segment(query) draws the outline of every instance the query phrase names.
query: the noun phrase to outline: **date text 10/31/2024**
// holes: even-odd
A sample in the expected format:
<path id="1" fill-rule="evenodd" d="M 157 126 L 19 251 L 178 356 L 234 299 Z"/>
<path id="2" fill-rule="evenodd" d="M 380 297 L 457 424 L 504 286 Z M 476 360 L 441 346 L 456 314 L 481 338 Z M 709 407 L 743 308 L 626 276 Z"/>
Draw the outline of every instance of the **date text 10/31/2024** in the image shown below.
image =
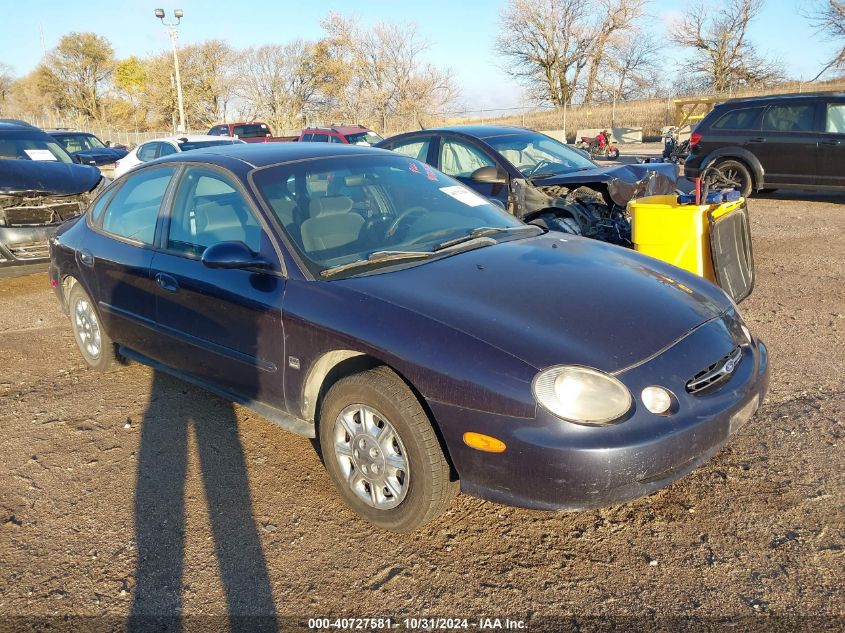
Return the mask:
<path id="1" fill-rule="evenodd" d="M 522 630 L 527 629 L 527 623 L 523 620 L 518 619 L 486 617 L 473 620 L 462 618 L 411 617 L 402 619 L 382 618 L 312 618 L 308 620 L 308 628 L 314 630 L 391 630 L 395 629 L 411 631 L 464 630 Z"/>

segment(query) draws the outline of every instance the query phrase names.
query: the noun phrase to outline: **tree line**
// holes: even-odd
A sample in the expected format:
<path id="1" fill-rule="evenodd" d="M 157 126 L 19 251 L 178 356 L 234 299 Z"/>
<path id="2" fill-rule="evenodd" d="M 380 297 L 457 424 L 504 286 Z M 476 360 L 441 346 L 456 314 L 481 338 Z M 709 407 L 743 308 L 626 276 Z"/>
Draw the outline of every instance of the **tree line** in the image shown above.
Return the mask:
<path id="1" fill-rule="evenodd" d="M 772 83 L 784 78 L 778 60 L 767 59 L 748 41 L 748 29 L 762 9 L 764 0 L 727 0 L 716 5 L 692 4 L 662 38 L 649 27 L 649 0 L 507 0 L 500 11 L 498 37 L 493 45 L 503 70 L 523 85 L 531 102 L 558 107 L 692 92 L 717 93 Z M 427 41 L 415 25 L 384 22 L 368 26 L 354 18 L 331 12 L 321 23 L 324 35 L 315 41 L 301 39 L 236 50 L 223 40 L 210 40 L 178 48 L 187 127 L 201 130 L 216 122 L 235 118 L 265 120 L 276 130 L 296 128 L 310 121 L 365 121 L 374 126 L 395 115 L 411 116 L 422 126 L 428 113 L 457 107 L 459 92 L 451 70 L 426 62 Z M 139 130 L 174 128 L 177 110 L 172 56 L 169 50 L 151 56 L 117 59 L 109 39 L 94 33 L 67 33 L 30 74 L 14 79 L 8 66 L 0 65 L 0 104 L 4 110 L 37 116 L 51 114 Z M 819 35 L 841 45 L 845 42 L 845 4 L 840 0 L 814 0 L 803 12 Z M 665 48 L 680 47 L 689 53 L 679 80 L 667 77 Z M 844 47 L 819 71 L 845 70 Z"/>

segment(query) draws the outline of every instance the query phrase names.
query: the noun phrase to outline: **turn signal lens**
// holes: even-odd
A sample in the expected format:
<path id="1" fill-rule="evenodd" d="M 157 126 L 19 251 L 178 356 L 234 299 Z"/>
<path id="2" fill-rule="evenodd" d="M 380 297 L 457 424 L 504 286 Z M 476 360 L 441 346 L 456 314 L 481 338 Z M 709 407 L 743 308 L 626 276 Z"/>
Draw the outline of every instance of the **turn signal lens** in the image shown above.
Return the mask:
<path id="1" fill-rule="evenodd" d="M 507 449 L 505 443 L 498 439 L 491 436 L 473 432 L 466 432 L 463 436 L 464 442 L 469 446 L 475 449 L 486 452 L 499 453 L 503 452 Z"/>
<path id="2" fill-rule="evenodd" d="M 644 388 L 641 395 L 644 406 L 652 413 L 656 415 L 663 415 L 668 413 L 672 405 L 672 397 L 670 392 L 663 388 L 658 386 L 651 386 Z"/>

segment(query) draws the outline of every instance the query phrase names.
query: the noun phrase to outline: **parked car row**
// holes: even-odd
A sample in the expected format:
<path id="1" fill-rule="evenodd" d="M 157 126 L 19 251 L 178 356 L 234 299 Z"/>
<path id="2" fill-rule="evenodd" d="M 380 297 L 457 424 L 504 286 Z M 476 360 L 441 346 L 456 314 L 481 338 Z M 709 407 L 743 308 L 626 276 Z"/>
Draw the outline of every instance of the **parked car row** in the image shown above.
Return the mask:
<path id="1" fill-rule="evenodd" d="M 283 142 L 322 142 L 374 146 L 381 141 L 382 137 L 365 127 L 358 125 L 334 125 L 326 127 L 314 127 L 304 128 L 298 136 L 273 136 L 270 126 L 266 123 L 258 121 L 221 124 L 215 125 L 209 130 L 208 135 L 227 136 L 243 140 L 248 143 Z"/>
<path id="2" fill-rule="evenodd" d="M 538 139 L 510 129 L 502 133 L 432 131 L 429 138 L 395 138 L 396 151 L 345 144 L 310 143 L 254 145 L 239 143 L 172 154 L 138 165 L 97 194 L 86 214 L 64 223 L 50 243 L 50 278 L 86 364 L 104 371 L 119 357 L 133 359 L 196 384 L 253 410 L 289 431 L 317 439 L 326 468 L 342 500 L 358 514 L 386 530 L 411 531 L 443 513 L 459 490 L 497 502 L 539 509 L 568 511 L 620 503 L 666 486 L 708 460 L 748 421 L 764 398 L 770 378 L 766 346 L 748 330 L 734 302 L 715 285 L 675 267 L 627 249 L 521 222 L 513 213 L 543 180 L 596 170 Z M 497 179 L 509 195 L 482 194 L 436 169 L 427 159 L 469 182 Z M 624 178 L 586 174 L 611 200 L 625 190 Z M 479 158 L 490 149 L 515 169 L 504 176 Z"/>

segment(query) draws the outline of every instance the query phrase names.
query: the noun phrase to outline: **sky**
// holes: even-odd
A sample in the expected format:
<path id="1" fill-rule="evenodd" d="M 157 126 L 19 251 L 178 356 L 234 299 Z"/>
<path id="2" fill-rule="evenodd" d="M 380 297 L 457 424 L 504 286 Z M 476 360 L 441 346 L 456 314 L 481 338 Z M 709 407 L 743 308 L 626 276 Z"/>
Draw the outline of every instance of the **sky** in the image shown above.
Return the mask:
<path id="1" fill-rule="evenodd" d="M 520 87 L 511 82 L 503 72 L 493 46 L 499 31 L 499 10 L 505 0 L 245 0 L 237 3 L 227 0 L 36 0 L 32 3 L 15 0 L 0 0 L 0 11 L 6 28 L 0 41 L 0 62 L 11 66 L 17 76 L 30 72 L 42 58 L 42 44 L 48 50 L 55 46 L 62 35 L 74 31 L 92 31 L 109 38 L 119 59 L 130 55 L 144 56 L 170 48 L 167 32 L 152 12 L 162 6 L 170 16 L 175 7 L 186 12 L 179 30 L 181 45 L 209 39 L 223 39 L 236 48 L 283 42 L 296 38 L 317 39 L 323 33 L 318 23 L 331 11 L 357 15 L 365 25 L 380 21 L 416 23 L 430 46 L 424 57 L 434 64 L 451 68 L 461 93 L 461 109 L 509 108 L 526 105 Z M 833 44 L 816 37 L 806 19 L 798 15 L 798 8 L 811 0 L 766 0 L 763 11 L 748 33 L 760 52 L 781 60 L 787 76 L 806 80 L 814 77 L 836 50 Z M 652 0 L 649 6 L 651 28 L 668 35 L 672 21 L 688 6 L 688 0 Z M 676 48 L 666 47 L 667 67 L 681 71 L 684 53 Z"/>

